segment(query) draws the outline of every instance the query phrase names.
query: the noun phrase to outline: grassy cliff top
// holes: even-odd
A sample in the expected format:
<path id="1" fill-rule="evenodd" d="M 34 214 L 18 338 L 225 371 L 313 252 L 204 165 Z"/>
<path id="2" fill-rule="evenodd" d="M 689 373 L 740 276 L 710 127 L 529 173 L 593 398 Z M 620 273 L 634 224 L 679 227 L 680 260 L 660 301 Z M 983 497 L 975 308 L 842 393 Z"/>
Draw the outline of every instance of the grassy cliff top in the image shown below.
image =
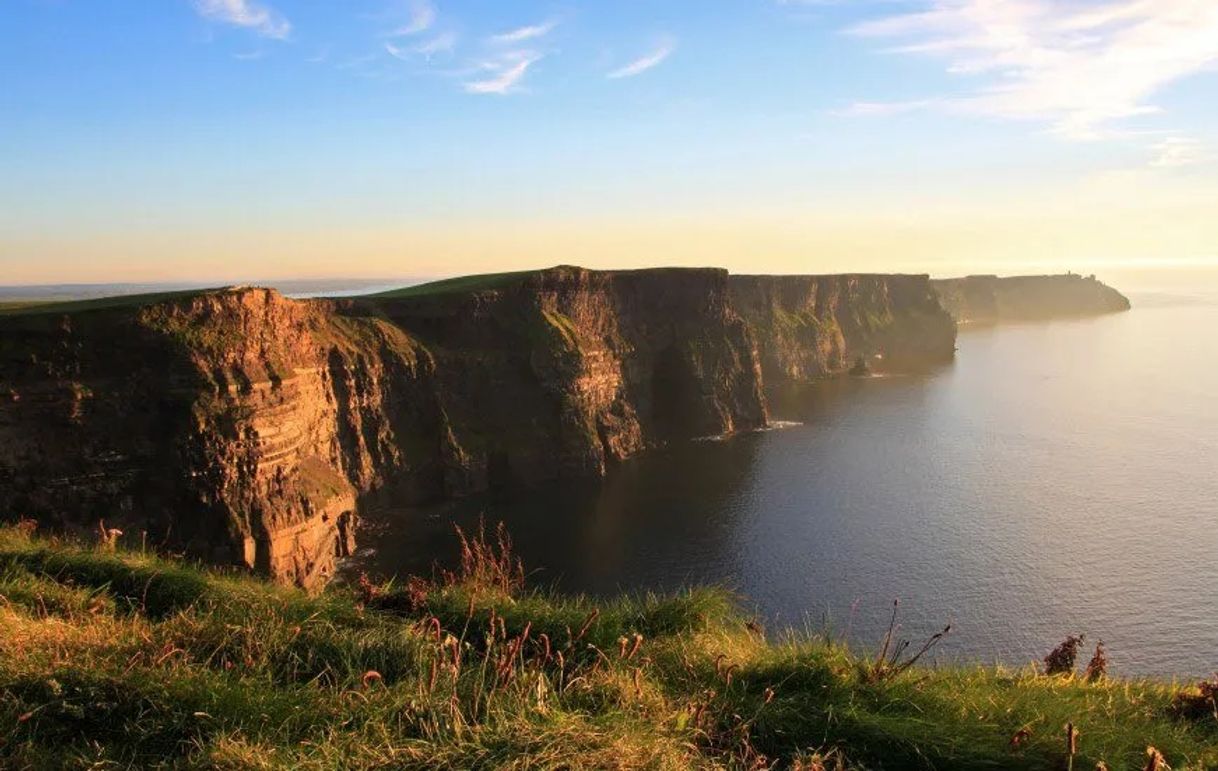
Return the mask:
<path id="1" fill-rule="evenodd" d="M 28 300 L 0 302 L 0 316 L 16 316 L 50 314 L 70 314 L 98 310 L 137 308 L 166 301 L 180 299 L 223 290 L 218 289 L 191 289 L 149 293 L 125 294 L 74 300 Z"/>
<path id="2" fill-rule="evenodd" d="M 676 267 L 666 266 L 647 268 L 607 269 L 592 269 L 569 265 L 557 265 L 546 268 L 488 274 L 469 275 L 434 281 L 367 295 L 357 295 L 355 299 L 365 298 L 382 299 L 410 298 L 486 291 L 518 285 L 530 278 L 554 274 L 585 273 L 597 275 L 626 276 L 657 276 L 705 273 L 709 271 L 727 273 L 724 269 L 709 267 Z"/>
<path id="3" fill-rule="evenodd" d="M 463 292 L 473 292 L 501 288 L 515 283 L 541 271 L 535 270 L 520 271 L 463 276 L 429 282 L 359 297 L 381 298 L 388 299 L 416 297 Z"/>
<path id="4" fill-rule="evenodd" d="M 478 538 L 468 543 L 462 568 L 441 581 L 332 588 L 321 597 L 134 552 L 43 541 L 21 527 L 0 529 L 0 767 L 9 768 L 586 768 L 886 768 L 1067 768 L 1066 723 L 1078 730 L 1074 768 L 1143 769 L 1151 745 L 1175 768 L 1218 768 L 1218 719 L 1202 691 L 1149 682 L 973 667 L 903 667 L 907 653 L 883 664 L 820 638 L 766 639 L 721 591 L 701 589 L 666 597 L 624 598 L 603 602 L 524 591 L 519 567 L 500 546 Z"/>

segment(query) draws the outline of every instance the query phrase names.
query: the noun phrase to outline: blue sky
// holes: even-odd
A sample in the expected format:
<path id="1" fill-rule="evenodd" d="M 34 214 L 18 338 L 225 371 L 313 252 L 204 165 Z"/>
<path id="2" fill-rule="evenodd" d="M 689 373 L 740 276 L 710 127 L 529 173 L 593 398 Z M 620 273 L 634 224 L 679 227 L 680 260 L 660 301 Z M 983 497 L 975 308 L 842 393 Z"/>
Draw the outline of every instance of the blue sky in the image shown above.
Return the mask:
<path id="1" fill-rule="evenodd" d="M 0 265 L 11 283 L 71 280 L 238 279 L 297 276 L 422 276 L 576 262 L 592 265 L 719 264 L 739 270 L 1018 270 L 1109 263 L 1208 262 L 1218 251 L 1211 207 L 1218 184 L 1218 5 L 1209 0 L 797 0 L 531 3 L 424 0 L 0 0 Z"/>

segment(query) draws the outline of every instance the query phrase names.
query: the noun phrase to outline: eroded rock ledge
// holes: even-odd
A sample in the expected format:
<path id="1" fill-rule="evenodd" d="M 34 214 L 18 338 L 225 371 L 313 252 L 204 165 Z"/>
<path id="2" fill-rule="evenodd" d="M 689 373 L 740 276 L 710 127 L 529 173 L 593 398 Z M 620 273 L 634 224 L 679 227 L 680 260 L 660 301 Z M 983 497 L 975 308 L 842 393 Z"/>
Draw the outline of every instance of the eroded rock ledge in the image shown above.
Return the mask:
<path id="1" fill-rule="evenodd" d="M 416 292 L 340 300 L 290 300 L 269 289 L 235 288 L 132 301 L 109 308 L 67 307 L 0 317 L 0 517 L 30 516 L 64 528 L 96 527 L 99 520 L 208 561 L 246 566 L 304 586 L 322 582 L 354 545 L 354 526 L 361 501 L 386 492 L 399 501 L 427 501 L 572 476 L 595 476 L 627 457 L 665 442 L 761 427 L 767 422 L 766 384 L 809 380 L 843 372 L 860 355 L 900 366 L 951 359 L 956 329 L 925 276 L 730 277 L 716 268 L 605 272 L 563 267 Z"/>

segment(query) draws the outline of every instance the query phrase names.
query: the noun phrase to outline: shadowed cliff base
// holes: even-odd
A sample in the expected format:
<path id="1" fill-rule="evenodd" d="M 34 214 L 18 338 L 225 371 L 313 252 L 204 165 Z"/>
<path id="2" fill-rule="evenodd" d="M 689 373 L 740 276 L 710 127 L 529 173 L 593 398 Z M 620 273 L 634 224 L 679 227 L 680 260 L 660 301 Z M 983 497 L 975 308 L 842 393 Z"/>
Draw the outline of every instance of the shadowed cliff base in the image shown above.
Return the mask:
<path id="1" fill-rule="evenodd" d="M 874 369 L 932 366 L 952 358 L 956 328 L 926 276 L 731 276 L 718 268 L 597 271 L 567 267 L 455 279 L 383 294 L 341 299 L 289 300 L 272 290 L 245 287 L 86 301 L 14 310 L 0 316 L 0 516 L 29 516 L 66 529 L 108 525 L 146 534 L 147 542 L 220 563 L 243 564 L 283 579 L 313 586 L 332 575 L 337 559 L 354 549 L 354 522 L 364 500 L 390 494 L 398 503 L 435 501 L 494 489 L 536 486 L 559 478 L 598 477 L 625 458 L 668 442 L 760 428 L 768 421 L 767 391 L 844 373 L 861 357 Z"/>
<path id="2" fill-rule="evenodd" d="M 0 764 L 7 768 L 219 768 L 234 769 L 513 768 L 1078 769 L 1218 768 L 1218 722 L 1214 716 L 1215 683 L 1181 685 L 1121 678 L 1102 654 L 1069 638 L 1038 663 L 1018 669 L 925 665 L 933 651 L 933 630 L 913 635 L 909 647 L 895 633 L 877 641 L 872 651 L 853 651 L 822 635 L 770 635 L 737 610 L 730 594 L 705 587 L 671 595 L 592 600 L 524 590 L 509 544 L 493 536 L 466 539 L 460 564 L 439 580 L 414 579 L 395 587 L 363 582 L 315 596 L 123 549 L 127 535 L 94 548 L 42 541 L 24 527 L 0 529 Z"/>

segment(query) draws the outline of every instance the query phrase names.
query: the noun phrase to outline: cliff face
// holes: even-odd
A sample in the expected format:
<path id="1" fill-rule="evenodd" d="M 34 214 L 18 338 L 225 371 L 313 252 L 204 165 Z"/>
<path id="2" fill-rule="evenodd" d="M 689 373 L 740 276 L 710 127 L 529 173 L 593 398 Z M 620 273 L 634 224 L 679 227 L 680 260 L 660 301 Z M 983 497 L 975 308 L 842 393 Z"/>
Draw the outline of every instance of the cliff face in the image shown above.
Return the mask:
<path id="1" fill-rule="evenodd" d="M 224 290 L 132 308 L 0 318 L 0 512 L 81 526 L 104 522 L 213 561 L 241 563 L 305 585 L 322 580 L 351 548 L 359 498 L 390 490 L 398 500 L 426 500 L 573 475 L 601 475 L 609 464 L 668 440 L 763 426 L 766 413 L 752 336 L 727 301 L 726 272 L 710 270 L 601 273 L 566 268 L 536 273 L 504 287 L 413 298 L 294 302 L 265 289 Z"/>
<path id="2" fill-rule="evenodd" d="M 0 317 L 0 516 L 32 516 L 71 529 L 104 523 L 206 560 L 243 565 L 304 585 L 321 582 L 353 547 L 357 511 L 368 499 L 386 493 L 399 503 L 441 499 L 502 487 L 532 485 L 560 477 L 601 475 L 616 462 L 664 442 L 758 428 L 768 421 L 764 384 L 812 380 L 844 371 L 856 357 L 882 354 L 885 365 L 924 364 L 951 358 L 955 328 L 923 276 L 734 277 L 714 268 L 603 272 L 564 268 L 347 300 L 289 300 L 267 289 L 240 288 L 156 298 L 99 309 L 82 305 Z"/>
<path id="3" fill-rule="evenodd" d="M 355 440 L 344 434 L 334 388 L 335 372 L 356 377 L 391 369 L 405 385 L 425 375 L 426 367 L 403 336 L 369 321 L 353 324 L 329 315 L 323 305 L 288 301 L 269 289 L 209 292 L 136 309 L 114 309 L 67 315 L 46 313 L 2 320 L 0 328 L 0 509 L 18 516 L 35 516 L 67 526 L 105 522 L 129 531 L 146 530 L 151 544 L 167 543 L 207 560 L 244 564 L 305 584 L 325 576 L 351 545 L 356 491 L 352 479 L 371 485 L 375 434 Z M 371 360 L 366 348 L 378 342 L 384 355 Z"/>
<path id="4" fill-rule="evenodd" d="M 724 270 L 666 270 L 597 272 L 576 268 L 558 268 L 533 274 L 500 288 L 395 299 L 371 299 L 352 302 L 348 312 L 381 314 L 399 328 L 408 329 L 436 359 L 436 389 L 457 448 L 466 461 L 467 489 L 482 489 L 521 480 L 529 484 L 566 475 L 601 475 L 609 464 L 667 440 L 722 433 L 765 425 L 766 415 L 752 339 L 742 319 L 730 308 Z"/>
<path id="5" fill-rule="evenodd" d="M 733 304 L 755 332 L 765 383 L 774 388 L 846 372 L 860 357 L 874 367 L 893 369 L 917 368 L 949 361 L 954 356 L 956 331 L 953 320 L 941 307 L 926 275 L 830 275 L 822 276 L 733 276 L 729 279 Z"/>
<path id="6" fill-rule="evenodd" d="M 1131 304 L 1121 293 L 1095 279 L 1074 274 L 1060 275 L 1004 277 L 981 275 L 955 279 L 933 280 L 933 284 L 942 304 L 959 323 L 996 323 L 1006 321 L 1040 320 L 1097 315 L 1128 310 Z"/>

